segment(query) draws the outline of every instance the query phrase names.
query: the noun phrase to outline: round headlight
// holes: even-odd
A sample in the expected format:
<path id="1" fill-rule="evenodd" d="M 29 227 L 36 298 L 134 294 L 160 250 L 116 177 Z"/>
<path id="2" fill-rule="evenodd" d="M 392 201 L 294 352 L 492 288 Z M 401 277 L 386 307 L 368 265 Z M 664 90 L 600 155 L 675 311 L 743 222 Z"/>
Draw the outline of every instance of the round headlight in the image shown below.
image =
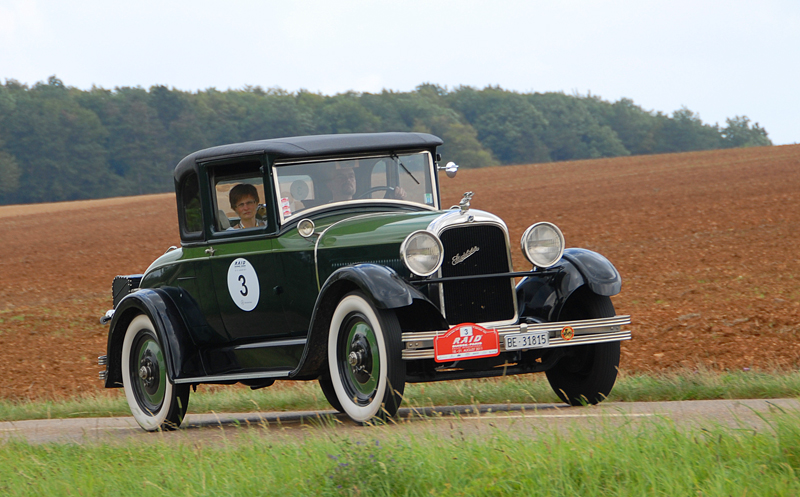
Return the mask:
<path id="1" fill-rule="evenodd" d="M 443 246 L 438 237 L 427 231 L 416 231 L 407 236 L 401 245 L 400 250 L 400 256 L 406 266 L 410 271 L 416 275 L 425 277 L 435 273 L 440 267 L 443 261 L 444 253 Z"/>
<path id="2" fill-rule="evenodd" d="M 526 257 L 534 266 L 542 268 L 547 268 L 558 262 L 562 257 L 565 243 L 563 235 L 557 226 L 551 223 L 545 222 L 541 222 L 533 225 L 528 228 L 521 237 L 521 242 L 522 250 Z"/>

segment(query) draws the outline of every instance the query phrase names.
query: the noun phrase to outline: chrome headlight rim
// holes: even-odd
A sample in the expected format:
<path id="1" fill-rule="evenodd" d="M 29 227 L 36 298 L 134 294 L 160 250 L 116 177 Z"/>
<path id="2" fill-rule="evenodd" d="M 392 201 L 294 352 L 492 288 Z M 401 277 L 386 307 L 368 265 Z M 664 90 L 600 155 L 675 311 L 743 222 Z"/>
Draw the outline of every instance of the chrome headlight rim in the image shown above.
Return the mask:
<path id="1" fill-rule="evenodd" d="M 554 224 L 550 222 L 537 222 L 527 228 L 523 234 L 520 241 L 522 251 L 528 261 L 535 267 L 545 269 L 552 267 L 560 261 L 563 255 L 565 248 L 565 239 L 560 229 Z M 541 261 L 537 262 L 532 254 L 528 252 L 527 243 L 528 238 L 535 229 L 544 226 L 552 229 L 557 236 L 560 244 L 560 249 L 557 256 L 547 261 Z M 545 264 L 541 262 L 547 262 Z"/>
<path id="2" fill-rule="evenodd" d="M 400 248 L 400 257 L 406 267 L 414 274 L 420 277 L 427 277 L 432 275 L 439 271 L 444 261 L 444 248 L 442 243 L 438 236 L 431 232 L 426 230 L 418 230 L 409 234 L 402 242 Z M 420 236 L 424 236 L 429 238 L 434 241 L 438 251 L 438 257 L 434 266 L 428 270 L 420 270 L 420 268 L 414 268 L 408 253 L 409 245 L 415 238 Z"/>

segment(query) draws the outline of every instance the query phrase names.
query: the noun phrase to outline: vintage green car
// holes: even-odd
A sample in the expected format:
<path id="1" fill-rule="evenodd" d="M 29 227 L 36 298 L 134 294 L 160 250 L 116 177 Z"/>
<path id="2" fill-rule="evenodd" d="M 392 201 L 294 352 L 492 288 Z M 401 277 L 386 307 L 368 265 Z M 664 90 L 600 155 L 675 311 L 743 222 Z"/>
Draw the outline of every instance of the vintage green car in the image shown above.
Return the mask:
<path id="1" fill-rule="evenodd" d="M 117 276 L 113 283 L 114 306 L 101 321 L 110 324 L 106 354 L 99 358 L 106 388 L 124 387 L 133 416 L 146 431 L 179 427 L 187 409 L 190 386 L 241 383 L 259 389 L 280 380 L 317 380 L 331 405 L 358 423 L 397 414 L 406 383 L 544 372 L 556 393 L 568 404 L 595 403 L 607 396 L 616 380 L 621 341 L 630 339 L 629 316 L 617 316 L 609 297 L 621 291 L 621 276 L 607 258 L 585 249 L 564 249 L 564 237 L 556 226 L 545 221 L 532 224 L 521 238 L 522 251 L 533 266 L 531 271 L 513 271 L 508 228 L 498 216 L 471 208 L 469 191 L 457 206 L 442 210 L 437 170 L 455 176 L 457 165 L 439 166 L 441 139 L 421 132 L 309 136 L 264 140 L 215 147 L 187 155 L 174 170 L 181 248 L 172 247 L 140 275 Z"/>

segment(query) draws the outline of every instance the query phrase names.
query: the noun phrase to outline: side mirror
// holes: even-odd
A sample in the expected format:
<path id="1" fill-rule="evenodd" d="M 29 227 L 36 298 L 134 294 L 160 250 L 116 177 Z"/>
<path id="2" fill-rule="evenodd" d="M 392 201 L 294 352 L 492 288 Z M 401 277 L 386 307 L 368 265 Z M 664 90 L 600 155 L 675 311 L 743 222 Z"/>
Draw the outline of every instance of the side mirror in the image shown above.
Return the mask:
<path id="1" fill-rule="evenodd" d="M 447 163 L 447 165 L 443 167 L 440 166 L 436 169 L 441 170 L 445 170 L 446 174 L 449 178 L 454 178 L 456 175 L 459 168 L 459 166 L 453 162 L 452 161 Z"/>

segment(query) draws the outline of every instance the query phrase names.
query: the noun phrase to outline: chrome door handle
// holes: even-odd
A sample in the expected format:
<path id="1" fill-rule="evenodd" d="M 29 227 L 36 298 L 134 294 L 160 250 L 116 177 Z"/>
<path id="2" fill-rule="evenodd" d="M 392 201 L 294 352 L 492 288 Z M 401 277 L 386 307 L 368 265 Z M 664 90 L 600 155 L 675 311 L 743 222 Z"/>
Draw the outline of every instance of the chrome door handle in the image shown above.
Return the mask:
<path id="1" fill-rule="evenodd" d="M 210 248 L 205 249 L 205 253 L 211 256 L 213 256 L 215 253 L 216 252 L 214 248 L 212 247 L 208 247 Z"/>

